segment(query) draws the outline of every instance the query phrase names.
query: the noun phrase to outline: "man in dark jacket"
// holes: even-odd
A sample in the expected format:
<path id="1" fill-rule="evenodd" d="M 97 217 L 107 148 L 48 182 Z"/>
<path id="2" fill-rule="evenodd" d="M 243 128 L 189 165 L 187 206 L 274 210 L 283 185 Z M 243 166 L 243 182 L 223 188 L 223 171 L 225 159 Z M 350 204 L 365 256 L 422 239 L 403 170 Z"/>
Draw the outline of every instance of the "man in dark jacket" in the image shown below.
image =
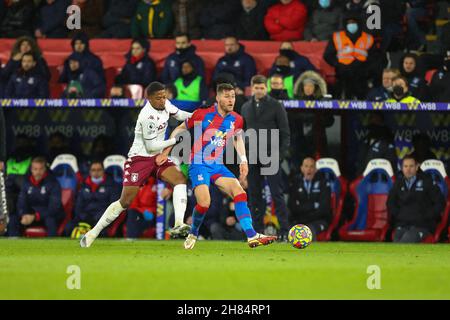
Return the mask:
<path id="1" fill-rule="evenodd" d="M 174 17 L 174 35 L 179 34 L 188 34 L 190 38 L 195 39 L 201 39 L 201 31 L 199 19 L 201 10 L 204 5 L 205 0 L 174 0 L 172 6 Z"/>
<path id="2" fill-rule="evenodd" d="M 289 58 L 290 62 L 291 72 L 294 76 L 296 80 L 303 72 L 308 71 L 316 71 L 315 67 L 310 61 L 307 57 L 301 55 L 295 51 L 294 47 L 292 42 L 282 42 L 280 46 L 280 51 L 279 49 L 280 56 L 284 56 Z M 269 75 L 272 75 L 278 72 L 276 70 L 277 68 L 276 61 L 275 60 L 269 72 Z"/>
<path id="3" fill-rule="evenodd" d="M 9 38 L 16 38 L 22 36 L 32 36 L 33 25 L 34 11 L 34 6 L 33 1 L 29 0 L 17 0 L 15 1 L 6 1 L 6 11 L 0 25 L 0 33 L 2 37 Z"/>
<path id="4" fill-rule="evenodd" d="M 367 99 L 369 101 L 384 101 L 388 100 L 391 96 L 393 91 L 393 82 L 392 80 L 400 75 L 400 72 L 396 69 L 385 68 L 383 72 L 382 79 L 382 86 L 371 89 L 368 94 Z"/>
<path id="5" fill-rule="evenodd" d="M 419 58 L 416 54 L 408 53 L 403 56 L 400 62 L 400 71 L 401 75 L 405 77 L 408 81 L 410 91 L 412 95 L 420 100 L 424 101 L 428 101 L 428 87 L 424 78 L 424 72 L 419 64 Z"/>
<path id="6" fill-rule="evenodd" d="M 81 65 L 83 69 L 88 68 L 94 71 L 101 79 L 105 81 L 105 77 L 102 60 L 96 55 L 90 51 L 89 44 L 89 39 L 86 34 L 81 32 L 74 35 L 72 39 L 71 43 L 73 50 L 72 54 L 76 52 L 80 54 L 81 60 Z M 64 66 L 62 74 L 60 75 L 59 82 L 62 83 L 69 83 L 68 76 L 70 72 L 69 63 L 69 59 L 65 59 Z"/>
<path id="7" fill-rule="evenodd" d="M 227 36 L 234 33 L 234 28 L 235 22 L 241 10 L 239 0 L 230 0 L 226 1 L 220 0 L 207 0 L 204 4 L 200 13 L 199 20 L 203 38 L 208 39 L 222 39 Z"/>
<path id="8" fill-rule="evenodd" d="M 131 38 L 131 20 L 133 17 L 136 10 L 137 4 L 139 0 L 110 0 L 107 10 L 103 18 L 102 25 L 103 23 L 104 30 L 99 37 L 102 38 Z"/>
<path id="9" fill-rule="evenodd" d="M 101 161 L 93 161 L 90 166 L 89 175 L 85 180 L 78 193 L 74 210 L 74 219 L 65 227 L 66 235 L 70 235 L 74 228 L 80 223 L 86 223 L 93 227 L 96 224 L 108 206 L 118 195 L 118 189 L 112 178 L 106 175 Z"/>
<path id="10" fill-rule="evenodd" d="M 163 70 L 161 76 L 162 82 L 166 84 L 174 82 L 180 75 L 181 63 L 188 60 L 193 63 L 197 72 L 199 76 L 205 77 L 205 67 L 204 62 L 201 57 L 196 54 L 196 47 L 191 43 L 190 38 L 187 34 L 177 34 L 175 37 L 175 44 L 176 50 L 167 57 L 165 61 Z"/>
<path id="11" fill-rule="evenodd" d="M 38 12 L 37 21 L 34 34 L 36 38 L 66 38 L 68 30 L 66 26 L 67 12 L 66 14 L 67 7 L 71 4 L 71 0 L 45 0 L 41 5 Z"/>
<path id="12" fill-rule="evenodd" d="M 313 234 L 313 239 L 315 239 L 317 234 L 327 229 L 331 221 L 331 191 L 323 175 L 317 172 L 315 159 L 311 157 L 306 157 L 303 161 L 300 169 L 302 174 L 296 176 L 290 185 L 290 196 L 289 201 L 290 217 L 289 221 L 290 225 L 305 224 L 310 228 Z"/>
<path id="13" fill-rule="evenodd" d="M 145 87 L 152 82 L 156 80 L 156 69 L 154 61 L 150 58 L 148 54 L 150 46 L 148 39 L 136 39 L 132 41 L 130 51 L 125 55 L 126 59 L 126 63 L 123 67 L 117 82 L 121 84 L 139 84 Z"/>
<path id="14" fill-rule="evenodd" d="M 267 11 L 267 6 L 264 1 L 252 0 L 241 0 L 243 10 L 240 15 L 236 25 L 236 33 L 239 39 L 246 40 L 268 40 L 268 35 L 264 27 L 264 17 Z"/>
<path id="15" fill-rule="evenodd" d="M 4 96 L 7 98 L 22 98 L 26 99 L 43 98 L 49 98 L 49 93 L 48 82 L 42 77 L 41 73 L 37 70 L 35 58 L 32 53 L 24 53 L 21 62 L 21 67 L 9 80 L 5 90 Z"/>
<path id="16" fill-rule="evenodd" d="M 445 57 L 443 65 L 433 76 L 430 86 L 430 94 L 433 101 L 438 102 L 450 102 L 450 89 L 449 91 L 450 85 L 450 54 Z"/>
<path id="17" fill-rule="evenodd" d="M 312 12 L 307 24 L 304 35 L 305 40 L 310 41 L 324 41 L 328 40 L 335 31 L 341 29 L 342 17 L 343 12 L 341 7 L 337 4 L 335 0 L 315 0 L 314 10 L 310 10 Z"/>
<path id="18" fill-rule="evenodd" d="M 425 237 L 433 233 L 445 206 L 445 200 L 438 186 L 434 184 L 432 178 L 424 173 L 418 172 L 419 165 L 412 156 L 407 156 L 403 159 L 402 168 L 403 177 L 395 181 L 394 185 L 389 194 L 387 205 L 390 216 L 391 215 L 394 228 L 394 242 L 411 243 L 421 242 Z"/>
<path id="19" fill-rule="evenodd" d="M 219 59 L 215 67 L 213 75 L 213 79 L 217 78 L 220 73 L 229 73 L 233 75 L 239 88 L 243 90 L 250 85 L 250 80 L 256 73 L 256 64 L 254 58 L 245 52 L 245 47 L 239 43 L 236 37 L 231 36 L 224 39 L 225 49 L 225 55 Z"/>
<path id="20" fill-rule="evenodd" d="M 69 71 L 67 75 L 68 87 L 63 97 L 73 97 L 72 95 L 76 87 L 76 97 L 89 98 L 103 98 L 105 95 L 106 85 L 104 80 L 99 77 L 97 73 L 88 67 L 83 67 L 82 63 L 83 59 L 82 54 L 75 52 L 68 58 L 69 66 Z"/>
<path id="21" fill-rule="evenodd" d="M 28 179 L 23 184 L 19 196 L 17 207 L 17 214 L 10 217 L 9 231 L 9 236 L 20 236 L 21 232 L 22 226 L 39 225 L 43 225 L 46 227 L 48 236 L 56 236 L 58 226 L 65 214 L 61 202 L 61 188 L 55 177 L 47 170 L 45 158 L 37 157 L 32 160 L 31 167 L 31 174 Z"/>
<path id="22" fill-rule="evenodd" d="M 253 97 L 242 106 L 241 114 L 245 121 L 246 129 L 254 129 L 258 138 L 258 147 L 250 141 L 248 150 L 249 156 L 249 172 L 248 176 L 249 194 L 249 201 L 254 221 L 255 230 L 261 233 L 264 229 L 263 219 L 265 214 L 265 203 L 262 198 L 263 179 L 265 174 L 269 185 L 271 195 L 275 205 L 276 214 L 280 223 L 280 240 L 286 240 L 288 229 L 288 213 L 282 190 L 282 186 L 283 182 L 280 164 L 287 155 L 287 151 L 290 144 L 290 131 L 286 111 L 280 102 L 267 95 L 267 80 L 264 76 L 258 75 L 252 78 L 252 89 Z M 272 130 L 279 130 L 279 141 L 272 142 Z M 260 141 L 264 136 L 260 134 L 259 129 L 267 130 L 266 143 Z M 257 155 L 256 164 L 252 159 L 254 155 Z"/>

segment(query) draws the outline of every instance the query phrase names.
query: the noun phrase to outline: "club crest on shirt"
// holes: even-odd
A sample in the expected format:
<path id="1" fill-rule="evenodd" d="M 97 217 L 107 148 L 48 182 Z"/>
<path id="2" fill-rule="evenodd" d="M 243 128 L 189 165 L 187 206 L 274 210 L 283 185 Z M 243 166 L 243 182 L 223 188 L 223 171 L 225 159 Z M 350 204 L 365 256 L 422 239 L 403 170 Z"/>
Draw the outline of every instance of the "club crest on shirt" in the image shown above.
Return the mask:
<path id="1" fill-rule="evenodd" d="M 139 177 L 138 173 L 132 173 L 131 176 L 131 180 L 132 182 L 136 182 L 138 181 L 138 177 Z"/>

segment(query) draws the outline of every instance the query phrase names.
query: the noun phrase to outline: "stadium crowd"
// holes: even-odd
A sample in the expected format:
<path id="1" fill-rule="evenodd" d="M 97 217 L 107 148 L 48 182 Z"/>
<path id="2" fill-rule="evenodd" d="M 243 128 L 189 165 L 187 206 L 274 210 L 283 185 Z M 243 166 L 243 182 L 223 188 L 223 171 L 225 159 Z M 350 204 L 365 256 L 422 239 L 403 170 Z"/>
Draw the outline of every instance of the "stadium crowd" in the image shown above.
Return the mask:
<path id="1" fill-rule="evenodd" d="M 430 7 L 427 1 L 340 0 L 229 0 L 120 1 L 80 0 L 6 0 L 0 2 L 0 38 L 17 38 L 8 61 L 2 61 L 0 73 L 0 98 L 49 98 L 50 71 L 36 40 L 44 38 L 70 38 L 73 51 L 65 60 L 57 81 L 66 85 L 62 98 L 127 97 L 126 86 L 130 84 L 146 85 L 157 79 L 165 84 L 171 99 L 209 105 L 214 101 L 214 91 L 217 84 L 226 82 L 235 85 L 237 96 L 236 111 L 242 114 L 248 125 L 261 128 L 260 119 L 252 119 L 253 109 L 265 104 L 274 108 L 273 114 L 268 112 L 263 127 L 285 129 L 286 140 L 280 151 L 281 158 L 286 159 L 289 143 L 300 145 L 297 134 L 299 119 L 293 114 L 280 120 L 273 120 L 285 111 L 278 100 L 298 99 L 302 100 L 351 99 L 408 103 L 420 101 L 450 102 L 450 58 L 450 23 L 446 25 L 440 41 L 440 53 L 427 53 L 425 32 L 434 22 L 429 19 Z M 11 212 L 8 236 L 20 236 L 28 226 L 45 225 L 48 236 L 64 235 L 76 237 L 80 230 L 94 225 L 105 209 L 119 194 L 121 186 L 104 171 L 103 160 L 110 154 L 104 137 L 97 138 L 89 155 L 77 155 L 81 171 L 77 176 L 77 189 L 70 220 L 62 203 L 61 187 L 48 166 L 59 154 L 71 153 L 65 135 L 57 133 L 49 137 L 48 151 L 33 150 L 31 138 L 18 135 L 14 152 L 2 161 L 6 163 L 8 204 Z M 446 201 L 434 183 L 417 169 L 424 160 L 437 158 L 428 147 L 427 136 L 417 135 L 414 139 L 414 153 L 404 158 L 400 169 L 397 164 L 392 132 L 384 123 L 383 114 L 373 113 L 369 133 L 358 157 L 358 174 L 362 173 L 372 159 L 387 158 L 398 177 L 387 201 L 394 242 L 419 242 L 434 233 Z M 288 226 L 298 223 L 309 224 L 315 237 L 331 226 L 333 219 L 333 206 L 330 187 L 322 173 L 317 170 L 314 149 L 300 156 L 294 148 L 289 151 L 297 161 L 289 177 L 281 170 L 269 185 L 277 217 L 274 223 L 264 221 L 260 183 L 257 173 L 252 172 L 243 184 L 247 185 L 260 228 L 278 225 L 285 241 Z M 124 235 L 132 239 L 146 235 L 154 238 L 157 202 L 156 181 L 150 179 L 127 211 Z M 203 238 L 236 240 L 245 238 L 234 214 L 234 204 L 220 196 L 220 192 L 213 189 L 210 211 L 201 230 Z M 126 61 L 108 93 L 102 60 L 90 49 L 89 41 L 95 38 L 132 38 Z M 279 52 L 266 78 L 261 76 L 256 84 L 267 85 L 268 97 L 246 97 L 247 90 L 255 85 L 256 62 L 239 40 L 264 40 L 281 42 Z M 293 41 L 328 41 L 322 59 L 336 70 L 336 83 L 327 83 L 322 74 L 304 55 L 294 50 Z M 224 39 L 224 55 L 217 61 L 210 83 L 206 81 L 205 64 L 192 43 L 192 39 Z M 166 57 L 162 71 L 158 72 L 154 62 L 149 55 L 152 39 L 173 38 L 176 50 Z M 67 31 L 65 8 L 71 4 L 79 5 L 83 12 L 81 19 L 82 31 Z M 381 6 L 383 29 L 369 30 L 366 24 L 368 6 L 375 4 Z M 333 123 L 332 117 L 324 116 L 314 123 L 316 133 Z M 390 52 L 405 51 L 397 65 L 390 60 Z M 169 201 L 172 190 L 167 186 L 161 196 Z M 325 134 L 318 134 L 320 145 L 326 145 Z M 186 218 L 188 223 L 193 201 L 191 196 Z M 431 69 L 435 70 L 431 77 L 427 72 Z"/>

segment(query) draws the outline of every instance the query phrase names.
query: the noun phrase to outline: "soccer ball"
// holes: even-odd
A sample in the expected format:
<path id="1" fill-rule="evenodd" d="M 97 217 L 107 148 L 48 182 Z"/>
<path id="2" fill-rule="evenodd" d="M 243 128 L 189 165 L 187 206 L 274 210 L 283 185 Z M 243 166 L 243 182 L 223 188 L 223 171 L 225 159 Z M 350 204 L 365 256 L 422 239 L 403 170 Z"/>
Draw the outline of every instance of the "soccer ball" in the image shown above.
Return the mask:
<path id="1" fill-rule="evenodd" d="M 305 225 L 301 224 L 297 224 L 290 229 L 288 236 L 288 240 L 290 244 L 294 247 L 299 249 L 303 249 L 310 245 L 312 241 L 312 233 L 309 227 Z"/>

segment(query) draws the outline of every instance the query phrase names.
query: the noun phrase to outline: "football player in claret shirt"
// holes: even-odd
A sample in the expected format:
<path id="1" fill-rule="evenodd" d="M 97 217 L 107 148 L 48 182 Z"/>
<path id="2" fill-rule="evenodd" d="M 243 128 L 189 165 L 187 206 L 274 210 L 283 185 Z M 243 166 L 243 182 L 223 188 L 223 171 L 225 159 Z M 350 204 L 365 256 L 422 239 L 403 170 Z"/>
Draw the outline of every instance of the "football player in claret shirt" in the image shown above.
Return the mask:
<path id="1" fill-rule="evenodd" d="M 186 179 L 182 173 L 171 160 L 166 157 L 160 162 L 161 153 L 164 149 L 177 143 L 177 138 L 171 138 L 165 141 L 165 134 L 168 124 L 169 116 L 181 121 L 187 120 L 192 114 L 178 109 L 167 100 L 165 86 L 158 82 L 152 82 L 146 89 L 146 96 L 148 100 L 144 107 L 140 112 L 136 124 L 134 141 L 128 154 L 128 158 L 124 165 L 123 188 L 120 199 L 109 206 L 93 229 L 86 233 L 80 241 L 81 247 L 90 247 L 101 231 L 114 221 L 122 212 L 128 208 L 139 191 L 140 187 L 152 176 L 162 180 L 173 186 L 173 202 L 175 214 L 175 226 L 171 231 L 172 235 L 186 235 L 191 228 L 183 222 L 187 202 Z"/>
<path id="2" fill-rule="evenodd" d="M 235 103 L 235 88 L 229 84 L 220 84 L 217 88 L 216 104 L 208 108 L 196 110 L 190 119 L 179 126 L 172 132 L 171 137 L 177 136 L 180 132 L 194 128 L 194 132 L 201 129 L 201 138 L 194 141 L 190 156 L 189 177 L 192 183 L 197 203 L 193 211 L 191 231 L 184 244 L 185 249 L 192 249 L 196 242 L 202 222 L 211 202 L 209 188 L 211 181 L 225 194 L 234 200 L 236 215 L 247 237 L 249 246 L 253 248 L 262 245 L 267 245 L 275 241 L 276 237 L 256 233 L 252 224 L 251 214 L 247 204 L 247 196 L 235 175 L 227 169 L 222 160 L 224 150 L 227 143 L 232 142 L 240 158 L 240 179 L 246 178 L 248 171 L 248 163 L 245 154 L 245 146 L 242 135 L 243 121 L 242 117 L 233 110 Z M 172 147 L 167 147 L 163 152 L 163 162 L 168 156 Z"/>

